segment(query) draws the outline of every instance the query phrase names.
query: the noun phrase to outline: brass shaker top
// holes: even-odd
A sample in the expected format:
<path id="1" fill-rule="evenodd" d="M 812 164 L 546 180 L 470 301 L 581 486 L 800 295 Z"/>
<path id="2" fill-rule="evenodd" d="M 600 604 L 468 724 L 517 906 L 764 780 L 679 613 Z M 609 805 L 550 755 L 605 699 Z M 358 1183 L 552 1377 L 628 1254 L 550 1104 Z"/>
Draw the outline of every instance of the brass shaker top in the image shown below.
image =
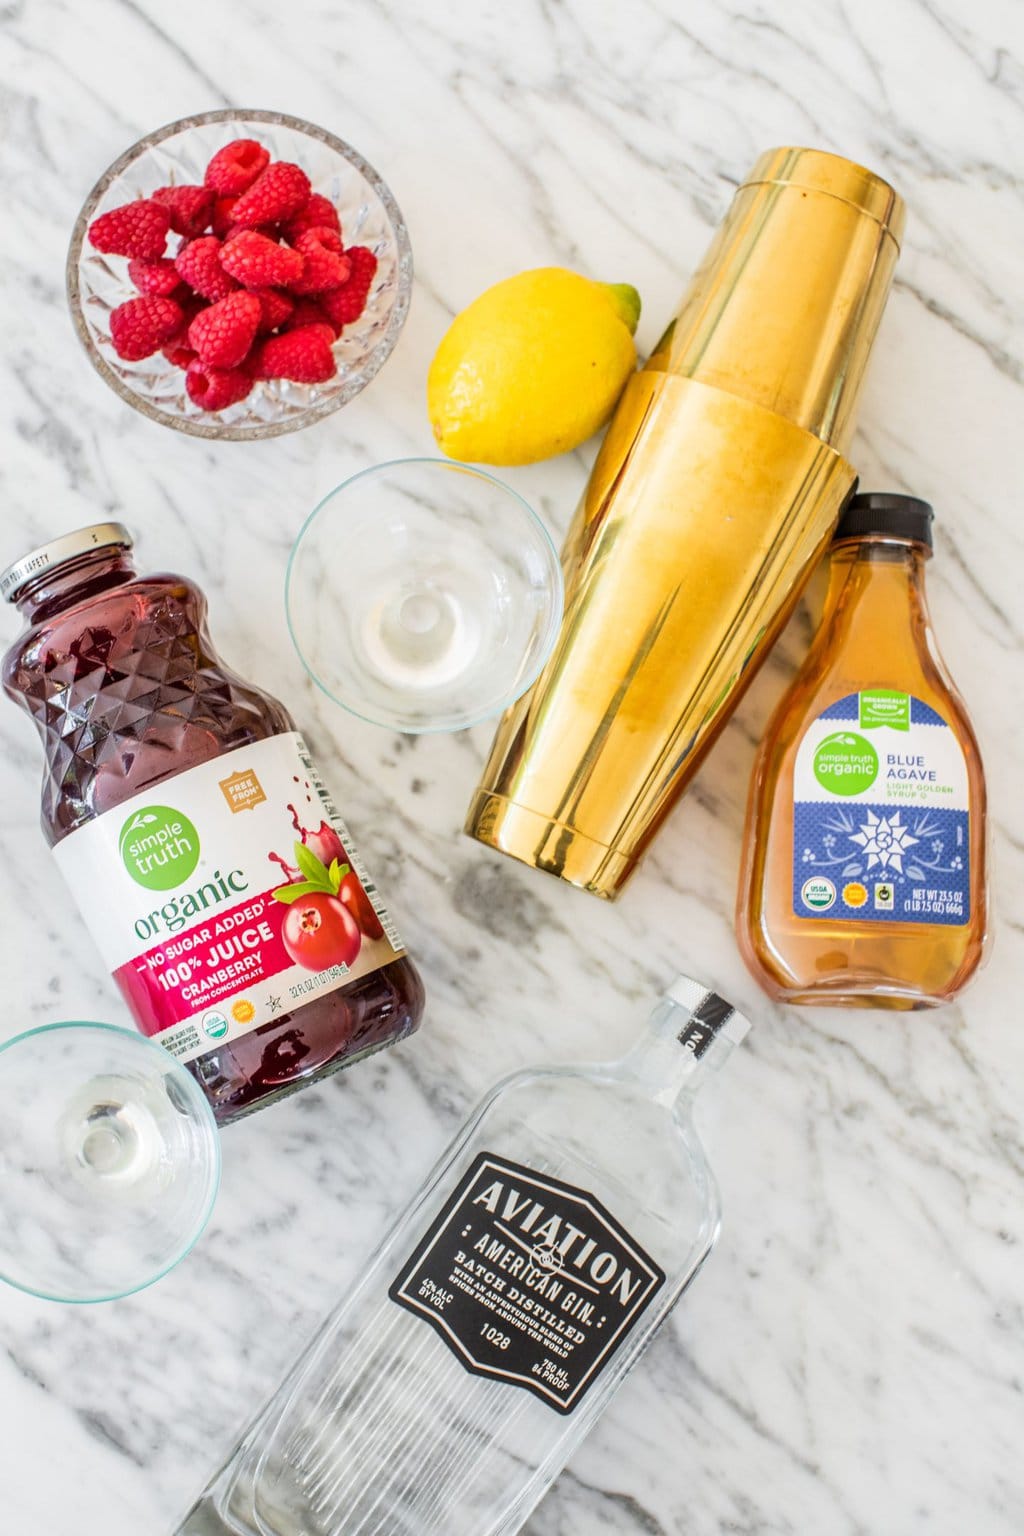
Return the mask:
<path id="1" fill-rule="evenodd" d="M 646 368 L 698 380 L 772 410 L 844 454 L 847 450 L 868 359 L 898 256 L 905 215 L 903 200 L 885 180 L 855 162 L 821 151 L 786 146 L 764 153 L 737 192 L 675 319 L 657 345 Z"/>

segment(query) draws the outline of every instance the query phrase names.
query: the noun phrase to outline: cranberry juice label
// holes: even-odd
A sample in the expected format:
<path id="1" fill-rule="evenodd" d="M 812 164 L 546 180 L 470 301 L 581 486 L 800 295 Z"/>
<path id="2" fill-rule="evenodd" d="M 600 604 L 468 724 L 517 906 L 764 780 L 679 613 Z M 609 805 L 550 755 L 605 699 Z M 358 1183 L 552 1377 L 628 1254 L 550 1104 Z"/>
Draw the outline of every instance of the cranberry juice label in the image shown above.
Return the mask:
<path id="1" fill-rule="evenodd" d="M 970 918 L 969 822 L 968 779 L 964 755 L 954 731 L 936 711 L 916 697 L 886 688 L 850 694 L 833 704 L 811 723 L 800 742 L 794 766 L 793 910 L 798 917 L 865 922 L 964 925 Z"/>
<path id="2" fill-rule="evenodd" d="M 53 852 L 100 950 L 125 995 L 141 1029 L 186 1062 L 392 962 L 403 950 L 402 942 L 298 733 L 286 733 L 240 748 L 184 772 L 122 803 L 65 838 Z"/>
<path id="3" fill-rule="evenodd" d="M 469 1372 L 527 1389 L 561 1413 L 571 1412 L 664 1284 L 665 1275 L 593 1194 L 490 1153 L 479 1154 L 389 1289 L 392 1301 L 425 1319 Z"/>

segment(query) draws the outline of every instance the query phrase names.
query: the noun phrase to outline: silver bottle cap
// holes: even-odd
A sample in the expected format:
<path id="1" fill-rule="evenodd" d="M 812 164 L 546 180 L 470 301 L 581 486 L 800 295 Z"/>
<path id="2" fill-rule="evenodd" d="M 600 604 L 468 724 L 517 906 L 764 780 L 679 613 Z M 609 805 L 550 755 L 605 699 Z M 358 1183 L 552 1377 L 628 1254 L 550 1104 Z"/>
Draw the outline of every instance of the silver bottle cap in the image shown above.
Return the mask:
<path id="1" fill-rule="evenodd" d="M 666 997 L 687 1010 L 691 1017 L 680 1036 L 680 1041 L 700 1056 L 714 1038 L 724 1038 L 733 1045 L 740 1045 L 750 1027 L 750 1022 L 729 1003 L 707 985 L 679 974 L 666 990 Z"/>
<path id="2" fill-rule="evenodd" d="M 105 522 L 88 526 L 63 535 L 33 550 L 6 568 L 0 575 L 0 597 L 12 603 L 25 585 L 43 571 L 95 549 L 118 546 L 131 549 L 133 543 L 132 536 L 122 524 L 115 522 Z"/>

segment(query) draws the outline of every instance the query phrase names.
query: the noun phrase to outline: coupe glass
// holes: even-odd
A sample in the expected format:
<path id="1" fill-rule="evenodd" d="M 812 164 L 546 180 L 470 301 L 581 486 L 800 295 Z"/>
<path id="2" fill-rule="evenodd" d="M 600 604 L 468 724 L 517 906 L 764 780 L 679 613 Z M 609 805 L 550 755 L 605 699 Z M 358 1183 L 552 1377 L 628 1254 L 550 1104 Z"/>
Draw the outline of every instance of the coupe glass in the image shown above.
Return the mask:
<path id="1" fill-rule="evenodd" d="M 530 687 L 551 651 L 562 619 L 563 588 L 558 553 L 539 518 L 519 495 L 484 471 L 449 460 L 414 458 L 383 464 L 355 475 L 326 497 L 308 518 L 292 550 L 285 582 L 288 620 L 294 645 L 314 681 L 336 702 L 367 721 L 409 733 L 458 730 L 499 713 Z"/>
<path id="2" fill-rule="evenodd" d="M 73 323 L 92 364 L 108 384 L 128 403 L 154 421 L 195 436 L 233 440 L 262 439 L 299 429 L 346 404 L 373 378 L 391 353 L 407 316 L 412 282 L 412 257 L 407 229 L 395 199 L 381 177 L 350 145 L 318 126 L 275 112 L 228 108 L 192 116 L 159 128 L 129 148 L 102 176 L 86 199 L 72 234 L 65 276 Z M 257 139 L 275 158 L 297 163 L 308 173 L 314 190 L 328 197 L 340 213 L 345 245 L 367 245 L 377 257 L 378 266 L 362 316 L 344 329 L 334 348 L 339 370 L 334 378 L 315 386 L 277 379 L 258 383 L 246 399 L 220 412 L 204 411 L 185 394 L 184 373 L 159 352 L 136 363 L 118 357 L 110 337 L 109 312 L 137 294 L 127 275 L 127 260 L 98 253 L 87 241 L 88 225 L 98 216 L 166 185 L 202 183 L 206 164 L 218 149 L 240 137 Z"/>
<path id="3" fill-rule="evenodd" d="M 160 1278 L 189 1252 L 209 1219 L 219 1183 L 220 1147 L 212 1112 L 198 1083 L 163 1048 L 130 1031 L 103 1024 L 70 1021 L 30 1030 L 0 1048 L 0 1279 L 49 1301 L 96 1302 L 133 1293 Z"/>

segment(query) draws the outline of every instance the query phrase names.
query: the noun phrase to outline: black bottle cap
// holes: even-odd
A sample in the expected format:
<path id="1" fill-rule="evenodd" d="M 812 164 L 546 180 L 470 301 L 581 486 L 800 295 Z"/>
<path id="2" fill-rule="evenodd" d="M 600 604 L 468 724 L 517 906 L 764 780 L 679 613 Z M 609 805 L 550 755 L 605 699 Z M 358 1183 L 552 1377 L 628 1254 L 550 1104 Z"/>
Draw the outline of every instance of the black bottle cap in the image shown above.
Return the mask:
<path id="1" fill-rule="evenodd" d="M 838 523 L 833 542 L 874 534 L 912 540 L 932 548 L 932 523 L 934 514 L 931 505 L 923 500 L 905 494 L 885 492 L 857 493 L 848 504 Z"/>

